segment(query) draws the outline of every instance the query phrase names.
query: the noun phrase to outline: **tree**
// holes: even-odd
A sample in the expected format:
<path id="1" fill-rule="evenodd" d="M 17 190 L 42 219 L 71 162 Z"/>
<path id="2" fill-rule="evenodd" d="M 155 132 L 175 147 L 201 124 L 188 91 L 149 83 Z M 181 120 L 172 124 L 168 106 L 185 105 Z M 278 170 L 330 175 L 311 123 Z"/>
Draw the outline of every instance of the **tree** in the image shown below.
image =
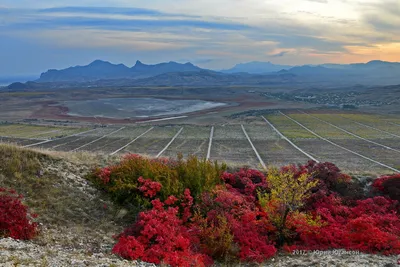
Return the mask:
<path id="1" fill-rule="evenodd" d="M 261 207 L 267 212 L 270 219 L 277 229 L 278 231 L 278 245 L 282 245 L 285 240 L 286 222 L 289 214 L 298 210 L 304 205 L 306 201 L 311 195 L 311 189 L 315 187 L 318 183 L 318 181 L 313 179 L 311 175 L 306 171 L 300 171 L 294 166 L 290 166 L 279 169 L 275 168 L 270 169 L 267 176 L 267 182 L 270 189 L 268 193 L 259 193 L 258 196 Z"/>

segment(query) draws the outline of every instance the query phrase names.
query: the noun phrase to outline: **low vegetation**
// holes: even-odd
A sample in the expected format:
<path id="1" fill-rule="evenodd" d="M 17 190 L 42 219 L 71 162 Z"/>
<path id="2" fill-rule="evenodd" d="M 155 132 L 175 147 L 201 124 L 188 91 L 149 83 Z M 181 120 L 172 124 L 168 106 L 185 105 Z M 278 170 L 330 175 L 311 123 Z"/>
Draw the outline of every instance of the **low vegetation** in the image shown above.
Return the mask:
<path id="1" fill-rule="evenodd" d="M 399 205 L 397 201 L 399 176 L 387 176 L 380 178 L 367 191 L 361 184 L 339 170 L 334 164 L 309 162 L 305 165 L 272 168 L 266 173 L 249 169 L 228 172 L 218 165 L 192 158 L 187 161 L 151 160 L 135 155 L 128 155 L 118 164 L 94 171 L 90 179 L 120 202 L 128 202 L 133 207 L 142 209 L 133 225 L 117 236 L 117 242 L 113 249 L 114 253 L 131 260 L 137 259 L 158 264 L 162 263 L 174 266 L 209 266 L 214 261 L 229 263 L 245 262 L 250 263 L 260 263 L 274 256 L 278 251 L 343 249 L 368 253 L 393 254 L 400 254 L 400 221 L 397 212 Z M 397 190 L 389 189 L 388 184 L 397 186 Z M 197 168 L 201 169 L 193 173 Z"/>
<path id="2" fill-rule="evenodd" d="M 141 177 L 162 184 L 162 187 L 158 195 L 162 202 L 172 195 L 181 196 L 186 188 L 191 190 L 192 194 L 196 199 L 200 197 L 203 192 L 210 191 L 217 185 L 222 183 L 220 177 L 226 168 L 226 166 L 199 159 L 193 156 L 184 161 L 180 154 L 176 160 L 169 160 L 164 158 L 152 159 L 133 154 L 128 154 L 117 164 L 103 168 L 97 168 L 88 178 L 111 195 L 119 204 L 126 204 L 140 211 L 143 206 L 148 207 L 149 201 L 140 194 L 140 188 L 147 185 Z"/>
<path id="3" fill-rule="evenodd" d="M 0 186 L 0 237 L 10 237 L 16 239 L 21 239 L 25 240 L 34 238 L 36 235 L 38 230 L 37 227 L 37 223 L 30 219 L 37 216 L 34 214 L 29 214 L 28 209 L 21 201 L 23 197 L 22 195 L 17 195 L 17 193 L 13 190 L 2 188 Z"/>

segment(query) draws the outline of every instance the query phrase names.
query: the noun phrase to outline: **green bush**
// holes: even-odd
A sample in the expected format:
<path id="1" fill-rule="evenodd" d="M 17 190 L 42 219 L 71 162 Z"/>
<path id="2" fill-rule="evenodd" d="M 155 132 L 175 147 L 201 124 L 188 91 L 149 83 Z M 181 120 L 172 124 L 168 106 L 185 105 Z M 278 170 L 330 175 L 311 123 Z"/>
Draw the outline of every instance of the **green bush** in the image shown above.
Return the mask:
<path id="1" fill-rule="evenodd" d="M 205 191 L 209 191 L 217 185 L 222 183 L 221 175 L 226 169 L 225 165 L 192 156 L 185 160 L 180 154 L 176 160 L 166 159 L 151 159 L 133 154 L 128 154 L 118 164 L 94 170 L 87 178 L 107 192 L 120 204 L 130 204 L 136 207 L 141 206 L 148 206 L 148 200 L 142 197 L 138 190 L 141 185 L 138 181 L 139 177 L 161 183 L 162 188 L 158 196 L 161 200 L 166 200 L 170 195 L 181 196 L 186 188 L 190 189 L 194 198 L 197 199 Z"/>

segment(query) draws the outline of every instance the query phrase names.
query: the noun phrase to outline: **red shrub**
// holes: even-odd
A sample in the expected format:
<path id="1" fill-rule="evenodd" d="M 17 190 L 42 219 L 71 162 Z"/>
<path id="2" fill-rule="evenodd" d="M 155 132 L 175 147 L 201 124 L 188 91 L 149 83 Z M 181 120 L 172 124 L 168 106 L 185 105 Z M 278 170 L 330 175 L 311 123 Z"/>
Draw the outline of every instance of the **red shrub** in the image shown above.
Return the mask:
<path id="1" fill-rule="evenodd" d="M 267 188 L 267 184 L 265 176 L 263 173 L 257 170 L 247 169 L 241 169 L 240 171 L 233 173 L 224 172 L 221 178 L 229 187 L 227 188 L 235 190 L 240 193 L 245 195 L 250 196 L 256 197 L 257 193 L 257 190 L 264 190 Z"/>
<path id="2" fill-rule="evenodd" d="M 100 169 L 98 175 L 98 176 L 104 184 L 108 184 L 110 181 L 111 171 L 112 173 L 111 167 L 107 167 Z"/>
<path id="3" fill-rule="evenodd" d="M 209 225 L 220 225 L 221 217 L 225 219 L 230 230 L 230 233 L 233 237 L 233 242 L 230 246 L 224 242 L 220 249 L 232 250 L 233 247 L 238 247 L 238 251 L 217 251 L 221 255 L 229 255 L 246 262 L 262 262 L 270 258 L 277 252 L 273 242 L 270 241 L 269 235 L 275 230 L 269 222 L 266 214 L 261 212 L 257 206 L 254 197 L 252 202 L 247 195 L 242 194 L 237 191 L 227 191 L 219 188 L 212 194 L 207 194 L 203 195 L 202 202 L 199 206 L 200 213 L 205 217 Z M 207 240 L 209 233 L 206 231 L 202 233 L 200 231 L 200 239 Z M 223 240 L 227 239 L 225 232 Z"/>
<path id="4" fill-rule="evenodd" d="M 394 200 L 400 201 L 400 174 L 396 174 L 398 175 L 386 176 L 382 176 L 374 180 L 373 184 L 372 185 L 374 193 L 378 193 L 386 196 Z"/>
<path id="5" fill-rule="evenodd" d="M 158 182 L 154 182 L 150 179 L 143 179 L 143 177 L 139 177 L 138 180 L 138 181 L 141 186 L 139 187 L 139 191 L 141 191 L 145 197 L 152 198 L 154 198 L 157 194 L 157 193 L 161 191 L 162 185 Z"/>
<path id="6" fill-rule="evenodd" d="M 382 176 L 374 180 L 374 182 L 372 184 L 373 189 L 377 191 L 383 192 L 384 189 L 383 184 L 386 181 L 392 178 L 392 176 Z"/>
<path id="7" fill-rule="evenodd" d="M 140 259 L 144 261 L 157 264 L 164 263 L 173 266 L 207 266 L 212 264 L 212 260 L 205 255 L 196 252 L 192 250 L 190 232 L 188 228 L 183 225 L 183 221 L 178 216 L 178 207 L 172 207 L 164 208 L 164 203 L 157 199 L 152 201 L 153 209 L 140 213 L 138 221 L 130 228 L 120 235 L 118 242 L 113 249 L 113 253 L 117 254 L 125 258 L 133 260 Z"/>
<path id="8" fill-rule="evenodd" d="M 192 211 L 191 211 L 193 204 L 193 198 L 189 189 L 185 189 L 184 192 L 183 200 L 182 201 L 181 206 L 183 209 L 182 218 L 183 222 L 188 222 L 188 221 L 192 215 Z"/>
<path id="9" fill-rule="evenodd" d="M 321 189 L 333 191 L 338 192 L 338 186 L 342 184 L 348 184 L 351 182 L 351 178 L 349 175 L 341 173 L 341 170 L 337 166 L 332 163 L 328 162 L 321 163 L 317 163 L 314 161 L 310 161 L 305 165 L 299 167 L 303 170 L 306 169 L 308 173 L 313 174 L 314 178 L 320 181 L 318 188 Z"/>
<path id="10" fill-rule="evenodd" d="M 376 253 L 380 252 L 386 255 L 395 254 L 400 254 L 400 243 L 399 236 L 390 232 L 387 232 L 388 229 L 384 229 L 380 224 L 381 218 L 374 217 L 370 217 L 366 215 L 361 216 L 350 220 L 346 226 L 347 237 L 349 244 L 348 249 L 355 250 L 372 253 Z"/>
<path id="11" fill-rule="evenodd" d="M 215 219 L 219 215 L 223 215 L 228 218 L 239 219 L 248 212 L 257 211 L 256 203 L 248 200 L 247 196 L 234 191 L 227 191 L 223 189 L 218 188 L 211 194 L 204 194 L 202 198 L 202 202 L 199 206 L 201 213 L 211 220 Z"/>
<path id="12" fill-rule="evenodd" d="M 22 239 L 24 240 L 31 239 L 36 236 L 37 232 L 37 223 L 31 221 L 31 217 L 36 217 L 36 214 L 29 214 L 27 206 L 23 205 L 21 201 L 22 199 L 22 195 L 17 195 L 14 190 L 8 190 L 4 188 L 0 188 L 0 237 L 10 237 L 16 239 Z"/>
<path id="13" fill-rule="evenodd" d="M 313 229 L 312 231 L 307 231 L 310 229 L 298 227 L 297 231 L 299 240 L 296 242 L 297 248 L 304 249 L 322 249 L 343 248 L 349 250 L 355 250 L 372 253 L 396 254 L 400 253 L 400 241 L 399 237 L 400 231 L 400 222 L 395 209 L 396 203 L 383 197 L 376 197 L 358 201 L 354 207 L 350 207 L 343 205 L 342 200 L 333 194 L 322 199 L 315 206 L 315 215 L 320 216 L 324 225 Z"/>
<path id="14" fill-rule="evenodd" d="M 124 235 L 120 236 L 118 242 L 113 248 L 113 253 L 117 254 L 126 259 L 133 260 L 139 259 L 143 257 L 145 253 L 145 249 L 144 247 L 135 237 L 131 236 L 122 236 Z"/>
<path id="15" fill-rule="evenodd" d="M 234 236 L 234 241 L 239 245 L 240 249 L 238 256 L 241 261 L 250 262 L 254 262 L 261 263 L 274 256 L 277 251 L 274 245 L 274 243 L 268 240 L 268 236 L 273 228 L 266 218 L 256 218 L 260 213 L 253 212 L 249 212 L 241 216 L 240 220 L 235 221 L 231 221 L 232 225 L 232 229 Z"/>

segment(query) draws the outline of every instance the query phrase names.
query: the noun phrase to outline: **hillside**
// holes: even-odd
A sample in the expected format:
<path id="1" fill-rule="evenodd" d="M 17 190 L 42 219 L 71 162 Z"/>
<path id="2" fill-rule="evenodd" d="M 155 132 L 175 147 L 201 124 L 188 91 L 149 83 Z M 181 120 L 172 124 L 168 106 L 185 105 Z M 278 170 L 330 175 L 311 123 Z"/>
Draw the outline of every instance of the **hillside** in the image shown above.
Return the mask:
<path id="1" fill-rule="evenodd" d="M 111 237 L 118 233 L 132 221 L 132 215 L 126 215 L 126 210 L 113 203 L 108 196 L 101 192 L 84 178 L 91 168 L 116 162 L 117 158 L 109 158 L 99 155 L 80 153 L 56 153 L 45 151 L 36 151 L 23 149 L 10 145 L 0 144 L 0 187 L 12 187 L 25 196 L 25 203 L 31 210 L 39 215 L 37 221 L 40 226 L 40 232 L 37 238 L 30 241 L 19 241 L 8 238 L 0 238 L 0 265 L 7 266 L 26 266 L 30 265 L 41 266 L 155 266 L 151 264 L 122 260 L 111 254 L 111 249 L 116 241 Z M 364 254 L 352 255 L 343 251 L 302 255 L 295 255 L 279 254 L 260 266 L 319 266 L 322 262 L 331 264 L 331 266 L 390 266 L 398 259 L 394 256 L 388 257 L 384 256 Z"/>
<path id="2" fill-rule="evenodd" d="M 73 155 L 25 150 L 9 145 L 0 144 L 0 187 L 14 188 L 18 192 L 24 195 L 26 204 L 31 208 L 32 212 L 39 214 L 40 233 L 37 238 L 30 242 L 15 241 L 11 239 L 0 239 L 0 265 L 7 266 L 6 264 L 20 264 L 24 266 L 32 264 L 44 266 L 62 266 L 81 265 L 85 262 L 92 266 L 102 264 L 117 264 L 117 266 L 129 266 L 108 252 L 113 243 L 112 236 L 123 228 L 127 222 L 117 216 L 119 209 L 108 198 L 90 185 L 83 177 L 94 165 L 103 164 L 109 160 L 100 156 L 81 153 Z"/>
<path id="3" fill-rule="evenodd" d="M 159 74 L 150 77 L 122 78 L 104 78 L 95 80 L 63 81 L 41 82 L 41 79 L 35 82 L 19 83 L 14 83 L 5 88 L 11 91 L 32 90 L 55 89 L 78 88 L 83 89 L 89 87 L 113 87 L 118 86 L 122 87 L 141 86 L 210 86 L 243 85 L 275 85 L 296 83 L 298 80 L 295 74 L 287 73 L 280 73 L 265 75 L 239 74 L 227 74 L 206 70 L 200 70 L 198 71 L 191 71 L 171 72 Z M 156 70 L 151 72 L 155 74 Z"/>
<path id="4" fill-rule="evenodd" d="M 182 64 L 174 62 L 162 63 L 154 65 L 146 65 L 139 61 L 132 67 L 130 68 L 122 64 L 117 65 L 106 61 L 96 60 L 88 65 L 71 67 L 60 70 L 51 69 L 46 72 L 41 74 L 40 78 L 35 81 L 39 83 L 58 82 L 84 82 L 109 79 L 133 79 L 149 77 L 165 73 L 172 72 L 201 71 L 202 69 L 190 63 Z"/>

